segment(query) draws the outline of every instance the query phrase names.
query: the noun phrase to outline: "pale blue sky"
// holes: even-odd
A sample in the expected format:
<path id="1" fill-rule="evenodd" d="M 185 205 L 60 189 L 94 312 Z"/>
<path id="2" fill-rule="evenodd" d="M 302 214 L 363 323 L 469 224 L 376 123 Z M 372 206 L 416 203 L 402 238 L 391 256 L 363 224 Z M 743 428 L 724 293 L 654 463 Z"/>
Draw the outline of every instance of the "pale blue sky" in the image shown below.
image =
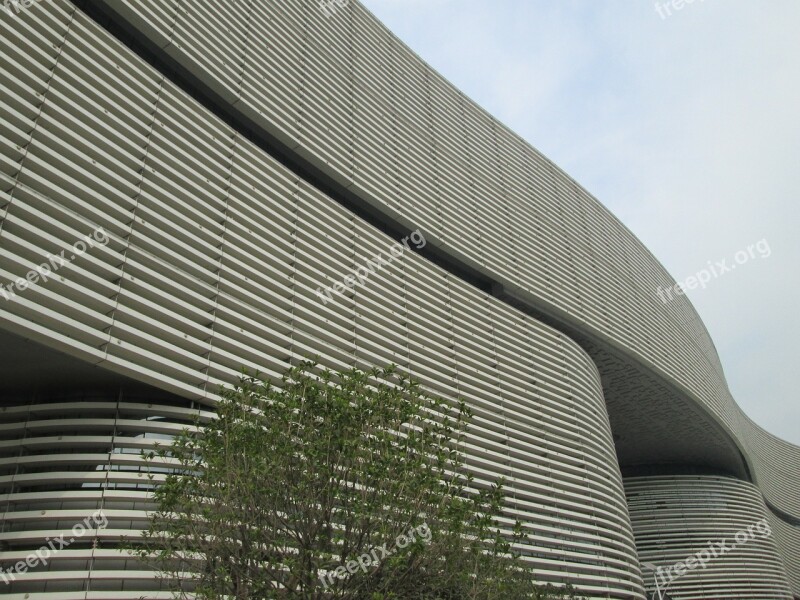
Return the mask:
<path id="1" fill-rule="evenodd" d="M 768 259 L 758 257 L 688 294 L 715 340 L 734 396 L 751 418 L 775 434 L 800 445 L 800 351 L 800 306 L 796 305 L 800 283 L 800 60 L 800 3 L 796 0 L 697 0 L 663 19 L 649 0 L 362 0 L 392 31 L 452 83 L 561 166 L 611 210 L 643 241 L 679 282 L 722 258 L 731 263 L 736 252 L 765 238 L 772 252 Z"/>

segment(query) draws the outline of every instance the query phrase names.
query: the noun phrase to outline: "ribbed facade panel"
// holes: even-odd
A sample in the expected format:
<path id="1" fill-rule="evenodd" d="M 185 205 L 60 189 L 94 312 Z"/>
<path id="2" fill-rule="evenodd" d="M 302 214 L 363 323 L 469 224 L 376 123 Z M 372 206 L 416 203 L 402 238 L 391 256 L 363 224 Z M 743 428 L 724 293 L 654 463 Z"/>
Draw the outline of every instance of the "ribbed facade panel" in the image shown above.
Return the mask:
<path id="1" fill-rule="evenodd" d="M 562 171 L 470 101 L 426 65 L 355 0 L 326 16 L 315 3 L 295 0 L 278 3 L 258 3 L 220 11 L 250 23 L 273 23 L 272 38 L 253 34 L 229 44 L 233 18 L 219 18 L 221 2 L 202 3 L 189 11 L 152 10 L 148 3 L 103 0 L 114 9 L 222 95 L 232 94 L 230 102 L 317 166 L 388 214 L 422 229 L 451 255 L 483 271 L 517 296 L 572 326 L 577 326 L 649 368 L 710 413 L 743 448 L 750 429 L 739 429 L 742 417 L 729 392 L 714 346 L 691 304 L 681 296 L 664 306 L 655 289 L 675 284 L 663 268 L 621 223 Z M 800 478 L 796 470 L 782 482 L 789 494 L 767 483 L 763 490 L 776 506 L 800 516 Z M 252 79 L 267 78 L 274 83 L 237 94 L 233 84 L 240 79 L 241 65 L 232 59 L 240 54 Z M 757 480 L 769 480 L 769 456 L 759 457 L 755 447 L 751 467 Z M 193 58 L 211 48 L 228 46 L 231 60 Z M 190 23 L 203 30 L 203 43 L 190 49 L 193 38 L 180 34 Z M 783 443 L 781 450 L 797 455 L 797 449 Z M 264 46 L 281 48 L 264 57 Z"/>
<path id="2" fill-rule="evenodd" d="M 317 293 L 380 255 L 387 259 L 393 241 L 306 183 L 204 109 L 69 3 L 55 0 L 32 7 L 15 21 L 3 20 L 2 50 L 16 67 L 0 71 L 0 95 L 11 116 L 0 135 L 3 161 L 0 237 L 0 282 L 12 282 L 45 260 L 101 226 L 110 240 L 69 261 L 51 278 L 0 302 L 0 328 L 187 400 L 183 413 L 158 400 L 148 403 L 75 391 L 53 399 L 21 394 L 4 400 L 1 442 L 4 473 L 1 564 L 6 565 L 40 546 L 44 538 L 101 505 L 114 525 L 87 537 L 46 568 L 22 574 L 6 591 L 21 598 L 136 598 L 154 591 L 153 575 L 121 557 L 111 542 L 122 533 L 134 536 L 143 523 L 147 489 L 136 487 L 142 465 L 128 451 L 148 444 L 124 432 L 133 419 L 146 440 L 180 426 L 197 406 L 212 405 L 220 383 L 234 381 L 243 365 L 274 377 L 292 360 L 313 354 L 332 369 L 394 362 L 446 399 L 464 398 L 477 414 L 469 441 L 477 486 L 503 475 L 509 479 L 505 521 L 523 520 L 531 541 L 519 548 L 542 582 L 573 582 L 592 598 L 643 598 L 636 552 L 598 373 L 585 351 L 563 334 L 489 296 L 409 250 L 367 279 L 364 285 L 326 300 Z M 153 30 L 175 32 L 187 56 L 204 55 L 202 68 L 220 74 L 238 54 L 235 45 L 216 53 L 200 8 L 194 13 L 163 6 Z M 42 441 L 35 422 L 42 419 L 63 438 Z M 242 12 L 232 8 L 220 17 L 231 27 L 243 27 Z M 220 79 L 220 94 L 241 84 L 242 74 Z M 62 455 L 74 457 L 83 446 L 88 451 L 64 473 Z M 307 121 L 298 130 L 325 127 L 320 121 Z M 41 520 L 30 511 L 42 509 L 50 516 Z M 288 20 L 299 15 L 272 7 Z M 34 502 L 30 494 L 47 492 Z"/>
<path id="3" fill-rule="evenodd" d="M 800 523 L 800 498 L 795 487 L 795 481 L 800 470 L 800 448 L 770 434 L 756 424 L 742 413 L 740 429 L 748 451 L 753 461 L 760 489 L 765 492 L 765 497 L 777 507 L 793 516 Z"/>
<path id="4" fill-rule="evenodd" d="M 45 560 L 25 570 L 0 573 L 1 596 L 11 599 L 68 600 L 142 598 L 171 598 L 170 593 L 158 591 L 161 586 L 154 573 L 118 549 L 120 536 L 136 537 L 147 525 L 147 511 L 153 508 L 150 498 L 152 487 L 165 477 L 157 472 L 150 480 L 140 452 L 154 450 L 158 443 L 164 444 L 183 428 L 192 427 L 194 417 L 208 418 L 209 412 L 181 398 L 135 390 L 120 389 L 61 393 L 52 395 L 24 394 L 0 398 L 0 510 L 0 564 L 8 567 L 38 554 Z"/>
<path id="5" fill-rule="evenodd" d="M 388 215 L 425 231 L 431 243 L 441 247 L 452 257 L 482 271 L 516 297 L 570 327 L 574 327 L 648 369 L 672 389 L 674 404 L 697 403 L 718 429 L 714 436 L 733 439 L 739 448 L 729 452 L 731 466 L 743 455 L 769 503 L 785 513 L 800 516 L 800 449 L 769 436 L 747 420 L 732 399 L 711 339 L 691 305 L 683 296 L 663 305 L 655 291 L 675 284 L 667 272 L 618 220 L 562 171 L 470 101 L 411 52 L 355 0 L 326 16 L 315 3 L 298 0 L 236 7 L 236 19 L 250 23 L 271 23 L 275 50 L 264 56 L 264 36 L 241 37 L 211 64 L 204 53 L 229 41 L 233 17 L 219 19 L 217 3 L 202 4 L 191 10 L 155 11 L 142 2 L 103 1 L 223 97 L 302 156 Z M 275 85 L 248 88 L 245 94 L 235 91 L 243 69 L 233 58 L 241 56 L 251 80 L 268 79 Z M 181 32 L 193 27 L 203 30 L 202 45 Z"/>
<path id="6" fill-rule="evenodd" d="M 66 0 L 36 4 L 0 19 L 0 285 L 12 282 L 101 226 L 111 241 L 73 259 L 47 282 L 0 300 L 0 328 L 199 404 L 212 404 L 219 384 L 233 379 L 243 364 L 276 376 L 289 361 L 311 353 L 335 368 L 395 361 L 433 390 L 451 399 L 463 395 L 476 410 L 475 461 L 470 466 L 483 483 L 502 473 L 511 483 L 507 516 L 529 524 L 532 543 L 523 550 L 543 581 L 572 581 L 594 597 L 640 598 L 642 591 L 616 456 L 624 467 L 666 462 L 719 468 L 754 481 L 764 498 L 749 483 L 707 480 L 733 496 L 736 512 L 729 524 L 767 509 L 795 596 L 800 597 L 800 448 L 773 437 L 748 420 L 731 398 L 712 340 L 685 297 L 663 305 L 654 291 L 675 283 L 630 231 L 573 180 L 424 64 L 355 0 L 326 16 L 315 1 L 97 1 L 117 12 L 113 19 L 144 36 L 156 54 L 175 61 L 230 110 L 275 137 L 299 158 L 409 230 L 419 228 L 450 260 L 476 270 L 504 291 L 500 298 L 526 305 L 539 321 L 409 251 L 364 283 L 325 302 L 318 290 L 341 281 L 380 253 L 388 257 L 392 240 L 285 167 L 203 107 L 170 80 L 171 72 L 149 66 Z M 123 575 L 101 567 L 110 587 L 95 588 L 98 595 L 80 596 L 89 567 L 51 576 L 77 597 L 108 598 L 119 581 L 134 581 L 115 597 L 137 597 L 153 585 L 146 571 Z M 8 472 L 30 466 L 12 458 L 29 452 L 14 433 L 4 440 Z M 741 558 L 754 566 L 758 581 L 775 566 L 767 554 Z M 726 586 L 724 578 L 708 579 L 701 586 L 707 598 Z M 15 532 L 35 528 L 24 514 L 7 518 Z M 60 462 L 35 459 L 43 482 Z M 678 506 L 691 496 L 682 482 L 670 494 Z M 33 406 L 31 397 L 9 403 L 14 415 Z M 30 579 L 36 594 L 50 574 Z M 18 545 L 0 560 L 11 560 L 26 548 Z"/>
<path id="7" fill-rule="evenodd" d="M 800 533 L 797 526 L 793 526 L 788 524 L 784 521 L 770 513 L 769 520 L 778 548 L 782 550 L 781 557 L 792 589 L 797 597 L 797 590 L 800 590 L 800 551 Z"/>
<path id="8" fill-rule="evenodd" d="M 751 484 L 726 477 L 704 476 L 625 477 L 624 482 L 641 562 L 654 564 L 659 570 L 643 568 L 648 592 L 656 591 L 656 577 L 660 591 L 676 599 L 713 599 L 771 600 L 780 598 L 791 600 L 792 596 L 786 577 L 786 570 L 776 543 L 783 539 L 781 530 L 776 531 L 758 490 Z"/>

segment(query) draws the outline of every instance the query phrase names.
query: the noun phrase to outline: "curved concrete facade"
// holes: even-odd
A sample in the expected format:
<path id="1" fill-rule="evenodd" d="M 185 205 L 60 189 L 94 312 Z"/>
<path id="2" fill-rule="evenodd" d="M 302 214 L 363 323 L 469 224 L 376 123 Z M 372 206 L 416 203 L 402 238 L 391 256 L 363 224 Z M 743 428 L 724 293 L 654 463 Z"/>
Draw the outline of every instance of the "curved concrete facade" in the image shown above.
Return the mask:
<path id="1" fill-rule="evenodd" d="M 681 599 L 728 598 L 747 598 L 751 600 L 782 598 L 791 600 L 792 594 L 785 580 L 778 549 L 778 538 L 773 530 L 760 493 L 752 484 L 726 477 L 685 475 L 626 478 L 625 485 L 632 522 L 642 563 L 658 565 L 660 570 L 644 569 L 649 589 L 657 578 L 660 589 L 672 597 Z"/>
<path id="2" fill-rule="evenodd" d="M 691 305 L 682 297 L 664 306 L 654 290 L 675 284 L 654 257 L 603 207 L 557 167 L 450 86 L 354 1 L 327 17 L 314 2 L 212 2 L 187 7 L 174 2 L 102 0 L 79 8 L 63 0 L 52 0 L 1 20 L 4 63 L 0 83 L 4 117 L 0 139 L 0 283 L 23 277 L 38 264 L 101 227 L 111 240 L 67 261 L 54 277 L 0 300 L 0 327 L 11 346 L 30 340 L 38 357 L 56 351 L 95 368 L 81 378 L 58 375 L 59 393 L 82 394 L 102 379 L 108 385 L 146 384 L 171 398 L 212 405 L 218 385 L 235 377 L 242 364 L 276 375 L 290 361 L 310 352 L 335 368 L 395 361 L 444 397 L 463 396 L 476 410 L 474 473 L 484 480 L 504 473 L 512 483 L 507 514 L 524 519 L 533 537 L 524 552 L 543 581 L 572 582 L 590 597 L 642 598 L 643 588 L 620 476 L 649 468 L 704 468 L 749 482 L 753 514 L 769 510 L 777 547 L 770 568 L 799 595 L 797 558 L 800 554 L 800 449 L 769 435 L 746 418 L 731 397 L 713 344 Z M 404 253 L 366 283 L 323 301 L 315 290 L 335 284 L 416 228 L 425 236 L 426 247 Z M 18 412 L 38 398 L 19 368 L 6 406 Z M 28 446 L 15 434 L 4 439 L 7 474 L 22 469 Z M 87 575 L 74 597 L 113 597 Z M 44 576 L 31 572 L 28 583 L 37 594 L 61 594 Z M 120 583 L 115 598 L 136 597 L 151 587 Z M 0 545 L 0 563 L 5 564 L 29 547 Z M 2 531 L 23 527 L 7 516 Z M 12 475 L 3 494 L 17 494 Z"/>
<path id="3" fill-rule="evenodd" d="M 130 536 L 147 526 L 146 512 L 153 483 L 158 483 L 164 475 L 154 474 L 152 482 L 142 468 L 141 450 L 149 451 L 185 427 L 190 427 L 199 409 L 187 400 L 138 389 L 111 388 L 60 393 L 5 396 L 0 402 L 3 421 L 0 427 L 0 486 L 4 523 L 0 536 L 0 558 L 6 568 L 39 553 L 47 564 L 38 563 L 25 570 L 15 569 L 0 576 L 3 597 L 64 599 L 107 598 L 172 597 L 156 593 L 160 585 L 153 573 L 117 550 L 120 535 Z"/>

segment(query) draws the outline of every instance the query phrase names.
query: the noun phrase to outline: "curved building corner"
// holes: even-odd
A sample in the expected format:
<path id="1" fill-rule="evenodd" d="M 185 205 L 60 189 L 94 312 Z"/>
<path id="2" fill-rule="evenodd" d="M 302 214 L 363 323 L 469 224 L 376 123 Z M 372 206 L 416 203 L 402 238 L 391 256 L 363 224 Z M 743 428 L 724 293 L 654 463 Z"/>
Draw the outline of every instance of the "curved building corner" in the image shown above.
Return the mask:
<path id="1" fill-rule="evenodd" d="M 243 365 L 273 376 L 308 353 L 333 369 L 395 362 L 443 398 L 465 398 L 477 416 L 469 439 L 475 458 L 468 464 L 479 483 L 503 475 L 510 483 L 504 516 L 522 521 L 530 539 L 520 551 L 541 582 L 575 585 L 586 598 L 644 599 L 655 587 L 654 569 L 664 570 L 743 531 L 756 532 L 733 550 L 664 583 L 675 598 L 799 599 L 800 588 L 800 449 L 756 427 L 734 403 L 708 332 L 685 297 L 665 305 L 651 292 L 675 282 L 646 248 L 604 207 L 558 167 L 464 96 L 397 39 L 356 0 L 328 15 L 310 0 L 233 3 L 218 0 L 190 5 L 156 0 L 50 0 L 0 17 L 0 106 L 0 504 L 0 569 L 7 569 L 102 509 L 109 523 L 89 528 L 45 565 L 6 574 L 0 594 L 35 600 L 119 600 L 170 596 L 153 574 L 120 550 L 120 536 L 136 536 L 145 521 L 150 491 L 138 453 L 213 409 L 219 385 L 234 380 Z M 422 239 L 357 287 L 339 282 L 412 233 Z"/>

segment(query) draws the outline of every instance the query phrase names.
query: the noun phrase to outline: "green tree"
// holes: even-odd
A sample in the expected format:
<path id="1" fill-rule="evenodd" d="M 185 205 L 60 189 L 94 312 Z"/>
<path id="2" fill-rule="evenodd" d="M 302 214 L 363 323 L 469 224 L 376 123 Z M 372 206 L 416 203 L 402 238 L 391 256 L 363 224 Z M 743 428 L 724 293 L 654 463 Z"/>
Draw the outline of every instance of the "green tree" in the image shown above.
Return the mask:
<path id="1" fill-rule="evenodd" d="M 395 368 L 333 372 L 305 362 L 286 371 L 279 385 L 245 374 L 235 387 L 223 389 L 215 418 L 180 433 L 172 443 L 146 455 L 152 473 L 169 473 L 153 494 L 156 506 L 142 542 L 132 546 L 137 554 L 175 585 L 178 598 L 193 593 L 199 600 L 289 598 L 294 599 L 437 600 L 550 598 L 552 593 L 535 587 L 530 572 L 513 548 L 525 538 L 521 525 L 505 522 L 505 532 L 500 532 L 503 480 L 481 488 L 465 470 L 465 436 L 471 416 L 465 403 L 452 404 L 422 392 L 418 383 L 398 374 Z"/>

